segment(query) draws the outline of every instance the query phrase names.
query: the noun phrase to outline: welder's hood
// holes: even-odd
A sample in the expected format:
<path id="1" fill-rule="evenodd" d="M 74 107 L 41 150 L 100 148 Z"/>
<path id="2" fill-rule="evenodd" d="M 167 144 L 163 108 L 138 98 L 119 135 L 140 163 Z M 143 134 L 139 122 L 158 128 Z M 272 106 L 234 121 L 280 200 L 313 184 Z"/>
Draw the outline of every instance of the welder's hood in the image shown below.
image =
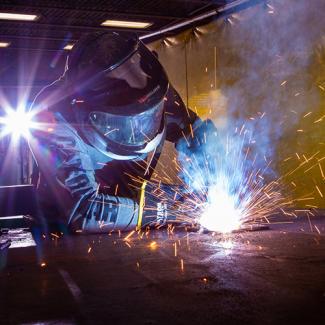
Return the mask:
<path id="1" fill-rule="evenodd" d="M 129 33 L 104 32 L 90 35 L 77 44 L 68 61 L 69 65 L 67 75 L 69 82 L 73 89 L 72 108 L 77 123 L 90 143 L 104 153 L 117 159 L 129 159 L 154 150 L 162 141 L 165 133 L 164 108 L 164 98 L 168 89 L 168 80 L 165 72 L 158 60 L 144 45 L 135 34 Z"/>

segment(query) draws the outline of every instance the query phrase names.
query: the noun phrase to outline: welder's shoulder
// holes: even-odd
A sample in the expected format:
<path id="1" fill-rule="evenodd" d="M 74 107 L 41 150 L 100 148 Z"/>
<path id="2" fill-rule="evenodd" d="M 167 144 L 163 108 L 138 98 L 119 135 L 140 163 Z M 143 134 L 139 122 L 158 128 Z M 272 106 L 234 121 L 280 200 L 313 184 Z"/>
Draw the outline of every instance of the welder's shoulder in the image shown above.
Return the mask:
<path id="1" fill-rule="evenodd" d="M 178 141 L 182 137 L 182 133 L 188 133 L 190 125 L 194 123 L 197 119 L 197 115 L 192 111 L 186 107 L 181 97 L 175 89 L 171 85 L 165 99 L 165 111 L 167 127 L 167 140 L 174 142 Z"/>
<path id="2" fill-rule="evenodd" d="M 197 117 L 197 115 L 192 111 L 188 108 L 187 108 L 182 99 L 180 95 L 176 90 L 176 89 L 171 86 L 170 87 L 165 98 L 165 110 L 167 117 L 171 119 L 171 120 L 175 120 L 177 119 L 180 121 L 187 123 L 191 123 L 195 121 Z"/>
<path id="3" fill-rule="evenodd" d="M 49 137 L 53 139 L 56 137 L 63 136 L 78 137 L 78 133 L 72 125 L 64 119 L 62 113 L 60 112 L 69 109 L 68 96 L 65 95 L 66 91 L 64 85 L 64 81 L 60 80 L 44 88 L 35 98 L 32 106 L 32 110 L 34 113 L 34 121 L 36 122 L 36 126 L 33 132 L 34 137 L 45 138 Z"/>
<path id="4" fill-rule="evenodd" d="M 37 93 L 32 102 L 31 109 L 34 113 L 35 117 L 36 117 L 44 122 L 53 122 L 54 118 L 54 114 L 50 112 L 60 111 L 62 107 L 66 106 L 69 99 L 69 93 L 64 76 L 63 76 L 46 86 L 38 93 Z"/>
<path id="5" fill-rule="evenodd" d="M 34 137 L 41 139 L 46 139 L 50 140 L 55 141 L 60 138 L 80 138 L 75 128 L 69 123 L 62 118 L 59 113 L 55 113 L 50 111 L 43 111 L 35 117 L 36 127 L 32 132 Z"/>

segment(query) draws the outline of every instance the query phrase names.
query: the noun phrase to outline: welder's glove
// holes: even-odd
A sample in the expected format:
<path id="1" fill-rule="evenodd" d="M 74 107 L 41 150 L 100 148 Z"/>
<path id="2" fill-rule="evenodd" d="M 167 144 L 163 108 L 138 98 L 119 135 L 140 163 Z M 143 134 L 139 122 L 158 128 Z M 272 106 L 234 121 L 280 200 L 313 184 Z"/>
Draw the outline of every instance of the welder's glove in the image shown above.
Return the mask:
<path id="1" fill-rule="evenodd" d="M 176 148 L 179 154 L 178 159 L 183 171 L 180 176 L 187 186 L 194 191 L 206 191 L 209 186 L 212 182 L 216 173 L 217 163 L 217 154 L 219 150 L 218 136 L 216 127 L 210 119 L 203 121 L 198 118 L 192 127 L 192 131 L 184 138 L 183 138 L 177 143 Z"/>
<path id="2" fill-rule="evenodd" d="M 191 214 L 186 213 L 191 208 L 185 198 L 186 189 L 182 186 L 162 183 L 149 182 L 145 188 L 145 196 L 143 208 L 142 223 L 141 221 L 142 227 L 149 226 L 159 227 L 171 224 L 188 224 L 193 222 L 188 216 Z"/>

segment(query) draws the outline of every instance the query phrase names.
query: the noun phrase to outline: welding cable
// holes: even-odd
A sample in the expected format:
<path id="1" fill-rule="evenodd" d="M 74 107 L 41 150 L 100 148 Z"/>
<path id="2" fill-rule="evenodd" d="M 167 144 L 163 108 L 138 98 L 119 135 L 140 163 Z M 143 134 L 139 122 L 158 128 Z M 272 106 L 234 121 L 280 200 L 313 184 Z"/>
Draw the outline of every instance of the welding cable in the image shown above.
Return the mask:
<path id="1" fill-rule="evenodd" d="M 143 213 L 145 201 L 145 191 L 147 183 L 147 182 L 145 179 L 141 187 L 140 192 L 139 208 L 138 211 L 138 220 L 136 229 L 138 230 L 141 229 L 143 216 Z"/>

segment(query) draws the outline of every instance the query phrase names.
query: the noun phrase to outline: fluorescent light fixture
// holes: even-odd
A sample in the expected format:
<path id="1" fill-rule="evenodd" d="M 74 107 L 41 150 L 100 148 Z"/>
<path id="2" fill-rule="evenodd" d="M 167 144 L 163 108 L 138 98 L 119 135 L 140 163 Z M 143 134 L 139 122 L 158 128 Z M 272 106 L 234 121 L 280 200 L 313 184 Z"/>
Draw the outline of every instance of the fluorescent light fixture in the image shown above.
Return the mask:
<path id="1" fill-rule="evenodd" d="M 0 42 L 0 48 L 5 48 L 9 46 L 11 44 L 8 42 Z"/>
<path id="2" fill-rule="evenodd" d="M 29 21 L 33 21 L 37 19 L 38 17 L 37 15 L 27 14 L 9 13 L 4 12 L 0 12 L 0 19 L 3 20 L 14 20 Z"/>
<path id="3" fill-rule="evenodd" d="M 132 21 L 113 20 L 107 20 L 100 24 L 103 26 L 114 27 L 133 28 L 146 28 L 152 25 L 154 23 L 146 22 L 142 22 L 136 21 L 138 22 Z"/>
<path id="4" fill-rule="evenodd" d="M 73 48 L 74 44 L 68 44 L 62 49 L 67 50 L 71 50 Z"/>

